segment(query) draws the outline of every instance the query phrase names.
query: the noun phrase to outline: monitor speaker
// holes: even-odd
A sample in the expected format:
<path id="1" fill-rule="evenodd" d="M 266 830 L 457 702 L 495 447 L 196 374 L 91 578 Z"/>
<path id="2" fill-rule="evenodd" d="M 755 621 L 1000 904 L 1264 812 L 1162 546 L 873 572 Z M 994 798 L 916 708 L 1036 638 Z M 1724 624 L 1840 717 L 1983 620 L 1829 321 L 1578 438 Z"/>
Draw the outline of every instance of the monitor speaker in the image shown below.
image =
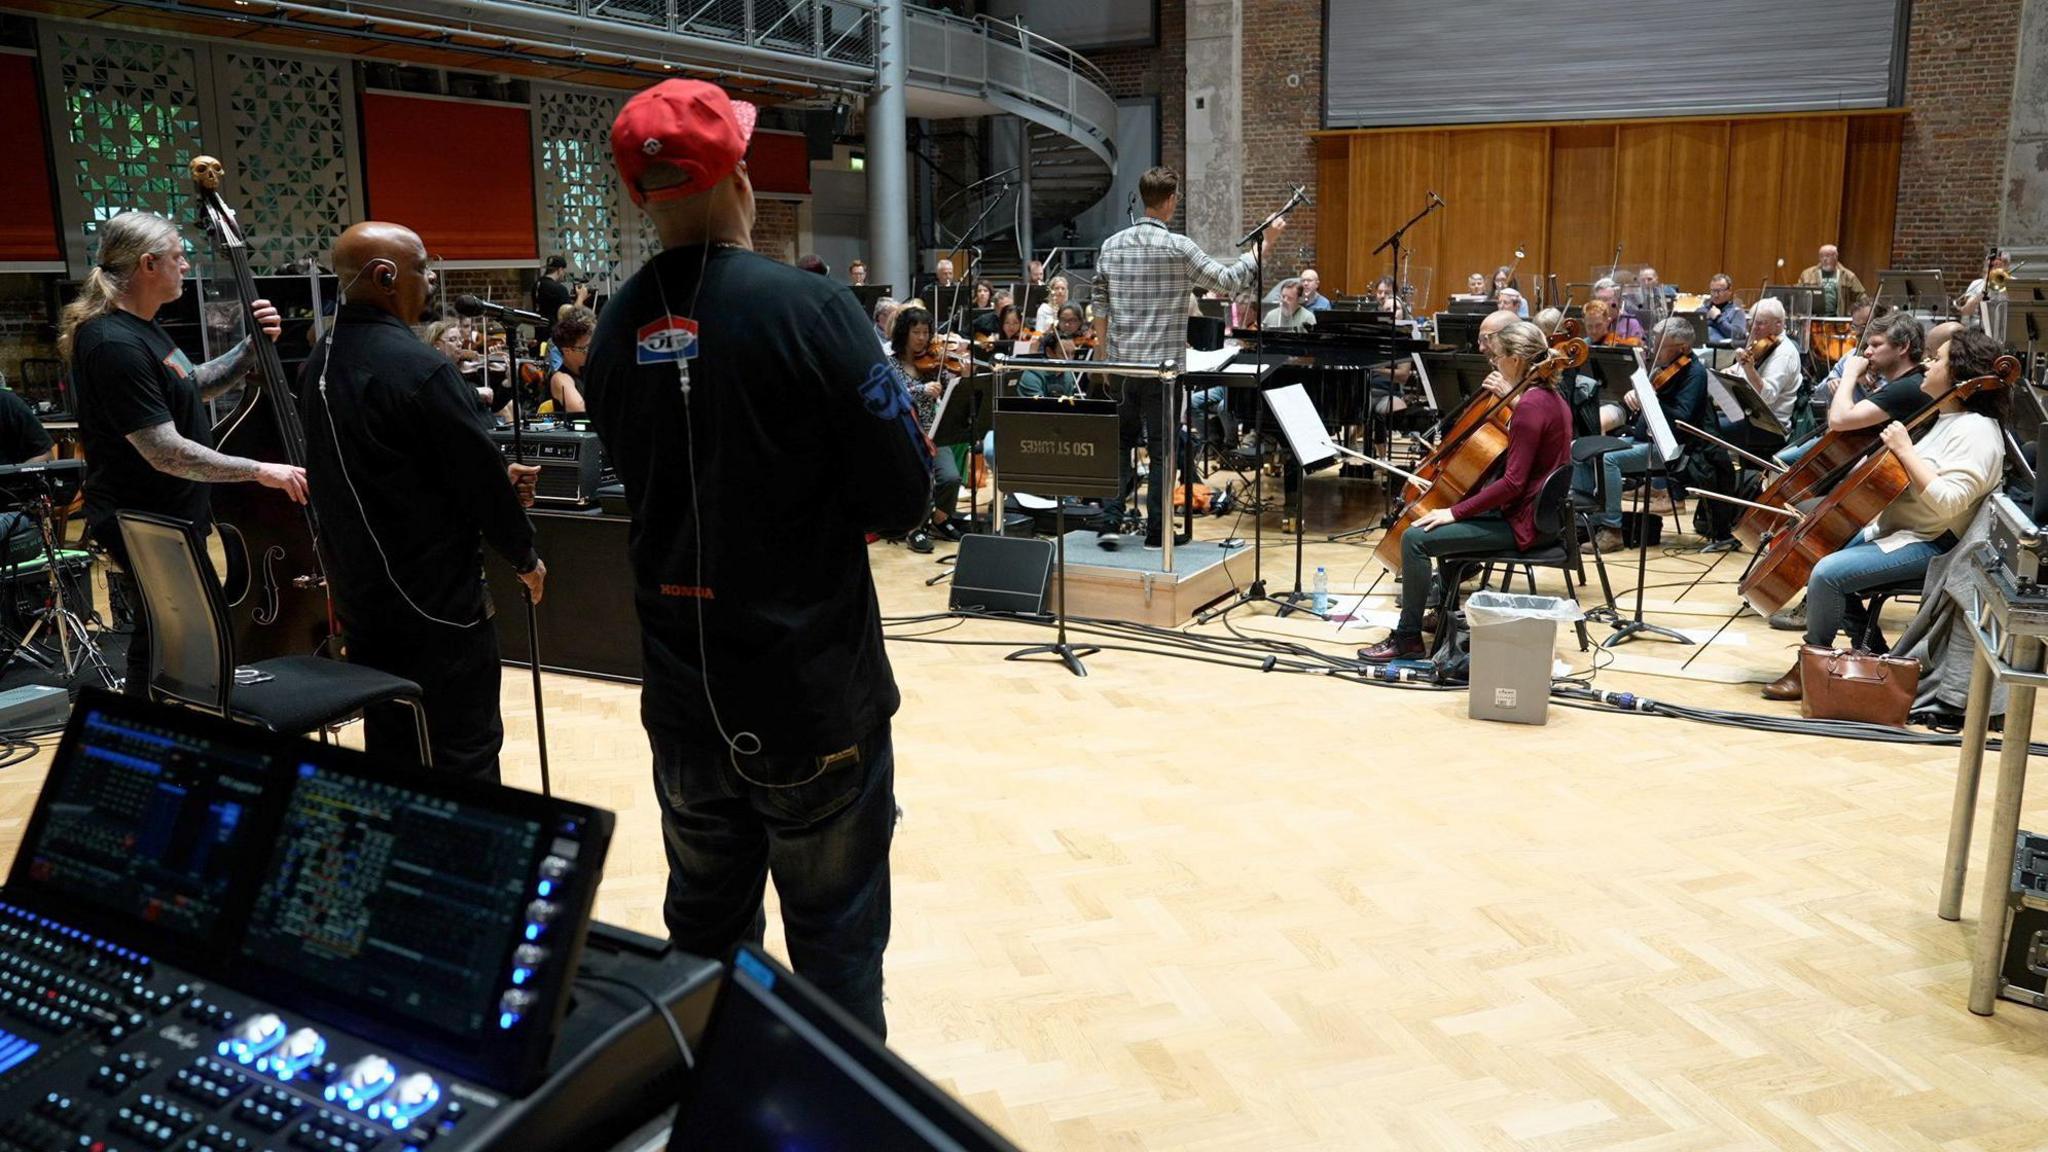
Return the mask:
<path id="1" fill-rule="evenodd" d="M 1043 539 L 975 534 L 963 537 L 958 550 L 949 603 L 950 609 L 1025 614 L 1044 614 L 1053 563 L 1054 543 Z"/>

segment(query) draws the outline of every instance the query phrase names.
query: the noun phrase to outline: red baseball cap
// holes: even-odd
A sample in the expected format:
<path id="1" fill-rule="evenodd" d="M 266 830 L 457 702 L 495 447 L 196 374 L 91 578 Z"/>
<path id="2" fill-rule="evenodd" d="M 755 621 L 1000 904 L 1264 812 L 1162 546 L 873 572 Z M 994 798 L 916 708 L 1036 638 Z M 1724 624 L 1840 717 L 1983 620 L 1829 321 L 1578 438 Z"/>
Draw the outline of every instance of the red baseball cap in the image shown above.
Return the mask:
<path id="1" fill-rule="evenodd" d="M 730 174 L 745 155 L 757 118 L 757 107 L 749 102 L 732 100 L 717 86 L 697 80 L 670 79 L 638 92 L 623 106 L 612 127 L 611 142 L 615 161 L 634 203 L 689 197 L 706 191 Z M 642 190 L 640 180 L 656 165 L 670 165 L 683 173 L 684 182 L 650 191 Z"/>

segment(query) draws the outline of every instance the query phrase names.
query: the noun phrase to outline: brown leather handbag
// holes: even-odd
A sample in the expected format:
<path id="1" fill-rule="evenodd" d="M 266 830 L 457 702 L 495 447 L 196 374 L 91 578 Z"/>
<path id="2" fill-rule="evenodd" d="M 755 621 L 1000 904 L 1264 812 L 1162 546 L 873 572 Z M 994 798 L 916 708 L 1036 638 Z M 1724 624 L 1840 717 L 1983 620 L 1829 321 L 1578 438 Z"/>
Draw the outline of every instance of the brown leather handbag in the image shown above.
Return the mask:
<path id="1" fill-rule="evenodd" d="M 1800 649 L 1801 689 L 1801 713 L 1808 718 L 1845 720 L 1904 727 L 1917 692 L 1920 670 L 1917 661 L 1804 644 Z"/>

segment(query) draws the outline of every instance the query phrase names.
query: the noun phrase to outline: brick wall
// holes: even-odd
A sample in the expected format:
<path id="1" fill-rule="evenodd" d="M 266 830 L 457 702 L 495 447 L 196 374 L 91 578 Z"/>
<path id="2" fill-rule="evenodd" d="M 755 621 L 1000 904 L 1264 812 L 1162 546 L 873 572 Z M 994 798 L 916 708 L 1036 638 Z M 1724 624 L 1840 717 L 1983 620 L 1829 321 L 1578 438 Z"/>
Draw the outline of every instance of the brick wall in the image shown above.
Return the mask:
<path id="1" fill-rule="evenodd" d="M 1158 44 L 1154 46 L 1098 50 L 1085 55 L 1109 77 L 1111 97 L 1122 99 L 1144 96 L 1157 97 L 1159 104 L 1160 164 L 1186 175 L 1185 131 L 1186 111 L 1186 45 L 1185 0 L 1158 0 Z M 1175 222 L 1177 227 L 1184 226 L 1184 219 Z M 1311 5 L 1319 12 L 1321 5 Z"/>
<path id="2" fill-rule="evenodd" d="M 776 260 L 793 264 L 798 254 L 798 204 L 794 201 L 761 199 L 756 201 L 756 216 L 752 236 L 753 251 Z"/>
<path id="3" fill-rule="evenodd" d="M 1242 137 L 1245 155 L 1242 201 L 1246 229 L 1283 204 L 1296 185 L 1306 186 L 1313 195 L 1317 181 L 1316 145 L 1308 133 L 1321 128 L 1323 86 L 1321 5 L 1300 0 L 1242 0 Z M 1312 203 L 1292 212 L 1279 250 L 1281 261 L 1289 270 L 1315 262 L 1316 214 Z"/>
<path id="4" fill-rule="evenodd" d="M 1893 256 L 1894 267 L 1937 267 L 1968 275 L 1981 266 L 1986 247 L 1997 235 L 2022 0 L 1915 0 L 1910 28 L 1903 149 Z"/>

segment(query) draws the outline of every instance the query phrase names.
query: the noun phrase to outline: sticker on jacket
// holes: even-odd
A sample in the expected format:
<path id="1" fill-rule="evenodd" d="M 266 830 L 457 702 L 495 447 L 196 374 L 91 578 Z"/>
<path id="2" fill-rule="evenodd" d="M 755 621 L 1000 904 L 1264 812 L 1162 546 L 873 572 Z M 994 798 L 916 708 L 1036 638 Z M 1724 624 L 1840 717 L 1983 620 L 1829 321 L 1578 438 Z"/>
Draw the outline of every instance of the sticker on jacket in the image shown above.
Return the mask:
<path id="1" fill-rule="evenodd" d="M 698 325 L 690 319 L 670 315 L 661 317 L 638 330 L 637 339 L 636 362 L 641 365 L 668 363 L 696 358 L 698 350 Z"/>

